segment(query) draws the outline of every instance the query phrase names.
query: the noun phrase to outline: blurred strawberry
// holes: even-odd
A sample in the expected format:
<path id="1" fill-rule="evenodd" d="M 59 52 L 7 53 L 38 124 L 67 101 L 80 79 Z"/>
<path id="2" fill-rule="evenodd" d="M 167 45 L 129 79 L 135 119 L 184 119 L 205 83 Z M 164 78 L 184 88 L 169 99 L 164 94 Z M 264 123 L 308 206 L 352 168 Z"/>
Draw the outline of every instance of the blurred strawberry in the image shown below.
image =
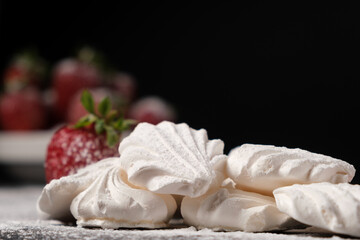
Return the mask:
<path id="1" fill-rule="evenodd" d="M 132 105 L 131 105 L 128 113 L 128 117 L 135 120 L 139 122 L 149 122 L 147 123 L 157 124 L 164 120 L 171 121 L 176 121 L 176 113 L 174 108 L 164 100 L 155 96 L 151 96 L 140 99 Z"/>
<path id="2" fill-rule="evenodd" d="M 21 131 L 41 129 L 45 127 L 47 119 L 45 106 L 44 106 L 41 95 L 39 91 L 33 88 L 27 88 L 16 92 L 6 93 L 1 97 L 0 102 L 0 117 L 2 128 L 5 130 L 23 130 Z"/>
<path id="3" fill-rule="evenodd" d="M 89 113 L 73 126 L 67 125 L 58 130 L 53 136 L 48 146 L 47 154 L 45 164 L 46 181 L 49 182 L 53 179 L 57 179 L 63 176 L 75 173 L 81 168 L 105 158 L 119 156 L 118 148 L 121 132 L 129 128 L 133 121 L 123 119 L 116 111 L 112 110 L 111 102 L 107 96 L 99 103 L 96 111 L 94 100 L 88 91 L 84 91 L 81 97 L 81 101 L 84 107 Z"/>
<path id="4" fill-rule="evenodd" d="M 45 61 L 41 58 L 35 50 L 30 49 L 15 55 L 6 69 L 5 68 L 4 78 L 5 92 L 12 92 L 17 91 L 25 87 L 29 86 L 38 88 L 41 87 L 43 79 L 45 75 L 46 69 L 46 65 Z"/>
<path id="5" fill-rule="evenodd" d="M 114 104 L 112 104 L 112 108 L 120 112 L 121 113 L 123 113 L 124 101 L 121 95 L 116 94 L 115 92 L 108 88 L 102 87 L 98 87 L 100 88 L 95 88 L 87 90 L 92 94 L 94 100 L 95 108 L 96 113 L 99 114 L 96 110 L 98 106 L 102 99 L 106 98 L 104 97 L 109 97 L 110 101 Z M 71 100 L 69 105 L 66 119 L 67 123 L 74 124 L 78 121 L 84 116 L 88 114 L 88 111 L 86 110 L 81 102 L 82 90 L 78 92 L 75 95 Z"/>
<path id="6" fill-rule="evenodd" d="M 53 78 L 53 84 L 55 96 L 55 109 L 57 117 L 62 120 L 65 116 L 71 99 L 79 90 L 86 88 L 91 88 L 99 86 L 101 83 L 101 78 L 100 74 L 97 69 L 93 66 L 79 61 L 74 59 L 67 59 L 58 63 L 54 71 Z"/>
<path id="7" fill-rule="evenodd" d="M 56 65 L 53 72 L 53 84 L 55 99 L 55 113 L 59 120 L 65 120 L 70 101 L 75 94 L 79 91 L 86 88 L 94 88 L 100 86 L 102 83 L 102 78 L 98 62 L 96 52 L 88 48 L 84 48 L 79 51 L 78 58 L 71 58 L 63 60 Z"/>
<path id="8" fill-rule="evenodd" d="M 118 72 L 112 76 L 110 81 L 112 89 L 121 95 L 128 104 L 132 102 L 135 98 L 137 93 L 137 83 L 134 77 L 124 72 Z"/>

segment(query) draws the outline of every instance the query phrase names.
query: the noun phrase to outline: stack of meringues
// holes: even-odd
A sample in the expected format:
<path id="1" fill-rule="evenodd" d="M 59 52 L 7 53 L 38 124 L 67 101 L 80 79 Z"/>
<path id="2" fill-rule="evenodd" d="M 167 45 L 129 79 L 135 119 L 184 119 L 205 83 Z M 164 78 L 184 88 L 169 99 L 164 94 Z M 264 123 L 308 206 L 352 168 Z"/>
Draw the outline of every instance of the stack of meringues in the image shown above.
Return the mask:
<path id="1" fill-rule="evenodd" d="M 232 150 L 227 157 L 223 152 L 224 144 L 221 140 L 209 140 L 205 129 L 195 130 L 184 123 L 176 124 L 166 121 L 156 125 L 141 122 L 129 136 L 122 141 L 119 147 L 120 157 L 105 159 L 86 167 L 75 174 L 52 181 L 45 186 L 38 202 L 39 215 L 46 218 L 64 219 L 74 216 L 79 226 L 86 226 L 108 228 L 158 228 L 165 227 L 179 206 L 181 214 L 187 224 L 200 228 L 209 228 L 217 230 L 258 232 L 293 228 L 303 224 L 319 227 L 337 233 L 360 236 L 360 186 L 349 184 L 355 173 L 355 168 L 346 162 L 320 154 L 312 153 L 304 150 L 266 145 L 245 144 Z M 176 204 L 175 195 L 184 199 Z"/>

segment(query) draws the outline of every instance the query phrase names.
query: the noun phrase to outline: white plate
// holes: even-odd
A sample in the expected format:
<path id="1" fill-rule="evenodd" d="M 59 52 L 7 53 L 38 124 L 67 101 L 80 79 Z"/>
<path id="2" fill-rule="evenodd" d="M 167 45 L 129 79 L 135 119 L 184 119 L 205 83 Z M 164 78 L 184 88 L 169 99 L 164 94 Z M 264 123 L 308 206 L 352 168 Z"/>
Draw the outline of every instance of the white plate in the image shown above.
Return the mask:
<path id="1" fill-rule="evenodd" d="M 47 147 L 55 130 L 51 129 L 51 130 L 38 131 L 26 132 L 0 132 L 0 163 L 13 164 L 36 164 L 43 163 L 45 159 L 46 155 Z"/>

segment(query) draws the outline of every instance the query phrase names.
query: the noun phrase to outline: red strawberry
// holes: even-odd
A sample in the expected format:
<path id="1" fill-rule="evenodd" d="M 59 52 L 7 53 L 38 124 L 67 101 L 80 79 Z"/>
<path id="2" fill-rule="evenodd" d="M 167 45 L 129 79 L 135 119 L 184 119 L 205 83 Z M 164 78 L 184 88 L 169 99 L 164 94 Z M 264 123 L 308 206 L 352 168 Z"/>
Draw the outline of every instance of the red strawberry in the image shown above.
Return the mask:
<path id="1" fill-rule="evenodd" d="M 7 92 L 12 92 L 17 91 L 27 86 L 40 87 L 45 74 L 46 69 L 46 65 L 44 60 L 38 55 L 36 51 L 32 50 L 28 50 L 16 55 L 12 60 L 6 70 L 5 69 L 4 80 L 5 88 Z"/>
<path id="2" fill-rule="evenodd" d="M 46 125 L 46 110 L 42 100 L 41 94 L 36 90 L 31 88 L 27 88 L 20 91 L 15 92 L 11 93 L 5 93 L 2 97 L 0 101 L 0 118 L 3 129 L 8 130 L 32 130 L 44 128 Z"/>
<path id="3" fill-rule="evenodd" d="M 132 120 L 126 120 L 119 116 L 116 111 L 112 110 L 111 104 L 108 97 L 103 99 L 98 106 L 98 114 L 95 112 L 94 101 L 91 95 L 88 91 L 84 91 L 81 99 L 84 107 L 88 110 L 89 114 L 81 119 L 75 126 L 67 126 L 63 127 L 56 132 L 52 138 L 48 147 L 45 165 L 46 181 L 49 182 L 53 179 L 57 179 L 63 176 L 75 173 L 81 168 L 105 158 L 110 157 L 118 156 L 118 147 L 121 131 L 126 130 L 132 124 Z"/>
<path id="4" fill-rule="evenodd" d="M 49 182 L 53 179 L 57 179 L 63 176 L 66 176 L 77 172 L 77 170 L 105 158 L 119 156 L 118 149 L 118 143 L 110 148 L 106 143 L 106 137 L 104 133 L 98 135 L 93 127 L 77 129 L 70 126 L 66 126 L 61 128 L 54 134 L 48 147 L 45 165 L 46 182 Z"/>
<path id="5" fill-rule="evenodd" d="M 146 97 L 139 100 L 132 105 L 129 110 L 128 116 L 133 119 L 139 122 L 149 122 L 147 123 L 157 124 L 164 120 L 171 121 L 176 121 L 176 113 L 174 108 L 169 104 L 159 97 L 152 96 L 150 97 Z"/>
<path id="6" fill-rule="evenodd" d="M 53 75 L 53 85 L 55 97 L 55 111 L 56 117 L 60 120 L 64 120 L 66 115 L 67 110 L 69 105 L 69 102 L 76 93 L 80 90 L 86 88 L 91 88 L 99 86 L 101 83 L 101 77 L 99 72 L 95 66 L 80 61 L 75 59 L 66 59 L 57 64 L 54 70 Z"/>

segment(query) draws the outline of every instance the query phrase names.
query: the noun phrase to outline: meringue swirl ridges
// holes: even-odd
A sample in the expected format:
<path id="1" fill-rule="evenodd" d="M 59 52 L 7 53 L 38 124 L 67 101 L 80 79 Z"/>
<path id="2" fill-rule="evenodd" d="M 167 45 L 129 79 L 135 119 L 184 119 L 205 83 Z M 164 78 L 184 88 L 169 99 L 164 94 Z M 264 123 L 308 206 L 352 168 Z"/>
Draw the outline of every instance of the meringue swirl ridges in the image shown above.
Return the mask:
<path id="1" fill-rule="evenodd" d="M 118 158 L 109 158 L 101 161 L 95 164 L 92 164 L 86 167 L 81 169 L 75 174 L 68 176 L 55 180 L 53 180 L 45 186 L 38 200 L 37 205 L 37 210 L 41 218 L 52 218 L 56 219 L 65 220 L 73 219 L 70 209 L 71 202 L 78 194 L 86 189 L 97 177 L 101 175 L 109 169 L 117 165 L 116 162 L 118 162 Z"/>
<path id="2" fill-rule="evenodd" d="M 114 229 L 121 228 L 131 228 L 135 227 L 154 228 L 166 227 L 168 222 L 173 215 L 176 209 L 176 203 L 171 195 L 163 195 L 152 193 L 146 190 L 133 188 L 127 184 L 127 178 L 126 173 L 122 170 L 114 167 L 104 174 L 98 177 L 87 189 L 82 192 L 73 200 L 70 208 L 73 215 L 77 220 L 77 225 L 82 226 L 99 226 L 103 228 L 110 228 Z"/>
<path id="3" fill-rule="evenodd" d="M 131 134 L 120 143 L 119 149 L 121 166 L 127 172 L 129 182 L 137 186 L 143 187 L 153 192 L 165 194 L 174 194 L 186 196 L 195 197 L 202 195 L 213 185 L 219 185 L 223 179 L 223 175 L 226 157 L 223 153 L 224 143 L 220 140 L 208 140 L 207 132 L 203 129 L 199 130 L 194 130 L 184 123 L 180 124 L 176 124 L 166 121 L 156 125 L 145 123 L 140 123 Z"/>
<path id="4" fill-rule="evenodd" d="M 333 183 L 350 182 L 354 176 L 355 172 L 355 168 L 350 164 L 344 161 L 320 154 L 312 153 L 308 151 L 300 149 L 292 149 L 284 147 L 277 147 L 270 145 L 245 144 L 230 151 L 227 163 L 227 174 L 237 183 L 238 187 L 249 191 L 253 191 L 272 196 L 272 191 L 277 188 L 298 183 L 329 182 Z"/>
<path id="5" fill-rule="evenodd" d="M 279 188 L 274 190 L 274 194 L 277 206 L 279 210 L 287 214 L 302 223 L 318 227 L 339 233 L 360 237 L 360 185 L 353 185 L 346 183 L 335 184 L 327 183 L 314 183 L 312 184 L 296 185 Z"/>
<path id="6" fill-rule="evenodd" d="M 154 228 L 165 227 L 177 208 L 174 198 L 170 195 L 164 195 L 153 193 L 143 189 L 140 189 L 127 182 L 127 177 L 125 172 L 121 168 L 119 164 L 119 158 L 105 159 L 81 169 L 75 174 L 51 181 L 43 190 L 38 201 L 38 212 L 42 218 L 68 219 L 72 216 L 75 217 L 79 226 L 89 226 L 107 228 L 117 228 L 124 227 L 128 228 L 135 227 Z"/>

